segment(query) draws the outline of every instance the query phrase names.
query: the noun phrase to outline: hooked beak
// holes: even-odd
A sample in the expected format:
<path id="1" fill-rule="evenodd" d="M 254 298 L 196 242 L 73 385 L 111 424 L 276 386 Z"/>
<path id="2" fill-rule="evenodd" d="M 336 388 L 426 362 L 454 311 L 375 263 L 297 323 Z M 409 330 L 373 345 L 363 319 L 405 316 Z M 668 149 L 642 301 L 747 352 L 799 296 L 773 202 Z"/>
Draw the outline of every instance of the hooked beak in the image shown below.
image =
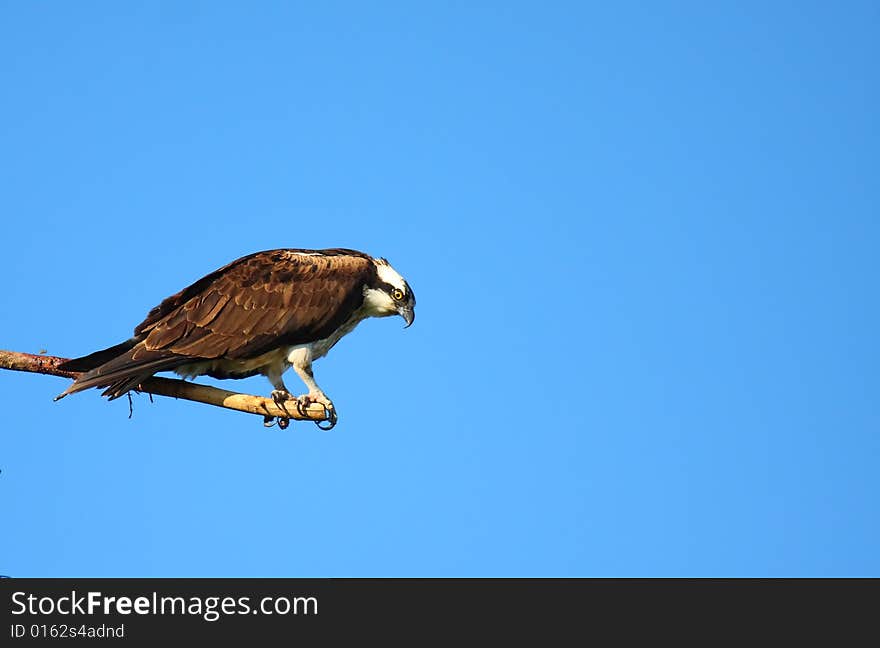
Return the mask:
<path id="1" fill-rule="evenodd" d="M 414 310 L 412 306 L 401 306 L 398 311 L 401 317 L 406 321 L 406 326 L 403 328 L 408 328 L 414 322 L 415 316 Z"/>

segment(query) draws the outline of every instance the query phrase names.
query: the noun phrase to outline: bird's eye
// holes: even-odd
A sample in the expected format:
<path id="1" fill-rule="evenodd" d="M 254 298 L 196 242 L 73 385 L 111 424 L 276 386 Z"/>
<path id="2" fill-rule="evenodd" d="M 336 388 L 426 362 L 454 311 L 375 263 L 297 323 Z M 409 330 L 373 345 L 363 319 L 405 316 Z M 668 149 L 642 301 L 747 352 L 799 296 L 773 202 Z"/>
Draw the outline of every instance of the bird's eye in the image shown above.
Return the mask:
<path id="1" fill-rule="evenodd" d="M 394 289 L 391 294 L 394 300 L 398 301 L 402 300 L 404 295 L 402 291 L 398 289 Z"/>

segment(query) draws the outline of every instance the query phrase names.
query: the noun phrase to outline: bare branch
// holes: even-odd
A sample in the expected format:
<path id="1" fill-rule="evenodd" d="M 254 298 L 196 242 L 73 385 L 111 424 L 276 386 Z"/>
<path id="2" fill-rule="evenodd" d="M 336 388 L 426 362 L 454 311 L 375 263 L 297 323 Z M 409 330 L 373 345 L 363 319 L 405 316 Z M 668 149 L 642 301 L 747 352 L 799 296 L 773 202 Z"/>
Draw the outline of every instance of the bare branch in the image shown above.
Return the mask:
<path id="1" fill-rule="evenodd" d="M 285 409 L 280 408 L 272 399 L 230 391 L 196 383 L 159 377 L 153 377 L 141 384 L 141 392 L 193 401 L 257 415 L 300 420 L 323 421 L 330 420 L 324 407 L 317 403 L 311 404 L 300 413 L 294 401 Z M 38 355 L 0 350 L 0 369 L 4 369 L 58 376 L 74 379 L 78 376 L 78 372 L 64 371 L 57 367 L 68 359 L 54 356 Z"/>

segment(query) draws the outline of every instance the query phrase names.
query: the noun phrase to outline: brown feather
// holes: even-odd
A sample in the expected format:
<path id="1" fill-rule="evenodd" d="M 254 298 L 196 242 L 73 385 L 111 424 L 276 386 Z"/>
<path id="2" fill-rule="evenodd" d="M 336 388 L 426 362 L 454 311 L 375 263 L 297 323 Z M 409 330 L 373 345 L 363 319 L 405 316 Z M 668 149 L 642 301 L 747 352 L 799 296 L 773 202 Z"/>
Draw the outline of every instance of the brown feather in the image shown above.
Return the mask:
<path id="1" fill-rule="evenodd" d="M 116 398 L 152 373 L 190 363 L 195 359 L 252 358 L 280 347 L 305 343 L 328 337 L 351 316 L 364 300 L 361 286 L 375 280 L 375 267 L 370 256 L 353 250 L 337 249 L 316 251 L 279 249 L 255 253 L 230 263 L 162 301 L 135 329 L 135 336 L 131 341 L 74 361 L 91 367 L 99 360 L 104 362 L 82 376 L 65 394 L 91 387 L 109 387 L 106 394 Z M 117 349 L 121 354 L 111 358 Z"/>
<path id="2" fill-rule="evenodd" d="M 329 336 L 335 328 L 342 324 L 361 302 L 360 286 L 366 282 L 373 267 L 369 256 L 350 251 L 332 250 L 325 256 L 305 256 L 290 250 L 273 250 L 246 257 L 215 273 L 210 283 L 199 282 L 201 290 L 193 291 L 191 287 L 164 301 L 165 313 L 152 312 L 138 330 L 157 328 L 166 321 L 169 327 L 148 338 L 147 343 L 150 349 L 162 348 L 176 354 L 202 358 L 231 357 L 247 357 L 265 352 L 268 344 L 297 344 Z M 193 327 L 182 331 L 175 325 L 182 315 Z"/>

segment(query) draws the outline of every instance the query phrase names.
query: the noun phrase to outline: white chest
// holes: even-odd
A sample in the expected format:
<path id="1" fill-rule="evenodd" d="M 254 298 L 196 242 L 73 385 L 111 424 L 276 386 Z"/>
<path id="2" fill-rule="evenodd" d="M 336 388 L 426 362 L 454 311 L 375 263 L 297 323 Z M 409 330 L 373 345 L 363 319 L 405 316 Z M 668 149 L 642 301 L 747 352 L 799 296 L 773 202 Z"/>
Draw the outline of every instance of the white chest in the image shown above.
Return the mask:
<path id="1" fill-rule="evenodd" d="M 332 347 L 343 337 L 352 331 L 367 315 L 361 310 L 357 310 L 352 317 L 341 326 L 329 337 L 306 344 L 294 346 L 289 348 L 287 354 L 287 361 L 291 364 L 301 365 L 309 363 L 322 357 L 327 354 Z"/>

